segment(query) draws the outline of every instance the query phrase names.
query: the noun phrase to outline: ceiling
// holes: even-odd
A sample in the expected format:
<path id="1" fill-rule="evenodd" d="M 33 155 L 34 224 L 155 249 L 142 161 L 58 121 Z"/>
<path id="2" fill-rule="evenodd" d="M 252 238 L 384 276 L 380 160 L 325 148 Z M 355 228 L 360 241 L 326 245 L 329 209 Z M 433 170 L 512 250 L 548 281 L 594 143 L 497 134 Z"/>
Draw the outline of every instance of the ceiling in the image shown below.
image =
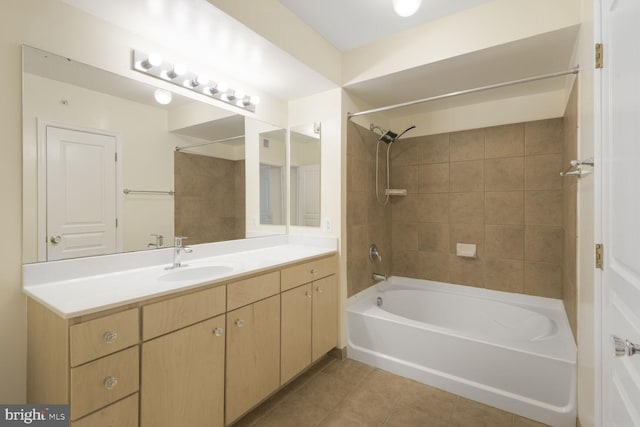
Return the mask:
<path id="1" fill-rule="evenodd" d="M 342 51 L 347 51 L 379 40 L 394 34 L 482 4 L 492 0 L 423 0 L 421 7 L 413 16 L 402 18 L 393 11 L 392 0 L 278 0 L 287 8 L 338 49 Z"/>

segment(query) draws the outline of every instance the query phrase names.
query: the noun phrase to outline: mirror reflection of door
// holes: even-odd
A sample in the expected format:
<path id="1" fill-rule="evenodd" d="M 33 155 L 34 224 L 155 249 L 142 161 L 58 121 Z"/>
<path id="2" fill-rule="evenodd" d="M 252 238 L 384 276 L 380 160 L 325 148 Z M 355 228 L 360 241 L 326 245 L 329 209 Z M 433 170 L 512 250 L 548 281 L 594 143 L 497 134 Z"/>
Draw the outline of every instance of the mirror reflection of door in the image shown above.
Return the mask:
<path id="1" fill-rule="evenodd" d="M 46 125 L 46 230 L 47 260 L 57 260 L 82 256 L 90 256 L 114 253 L 116 249 L 116 137 L 109 135 Z"/>
<path id="2" fill-rule="evenodd" d="M 293 127 L 290 133 L 290 154 L 291 158 L 290 179 L 290 216 L 292 225 L 314 227 L 320 227 L 321 207 L 321 170 L 320 166 L 321 160 L 321 141 L 320 122 Z"/>
<path id="3" fill-rule="evenodd" d="M 284 192 L 284 169 L 282 166 L 260 163 L 260 224 L 284 224 L 284 199 L 282 196 Z"/>

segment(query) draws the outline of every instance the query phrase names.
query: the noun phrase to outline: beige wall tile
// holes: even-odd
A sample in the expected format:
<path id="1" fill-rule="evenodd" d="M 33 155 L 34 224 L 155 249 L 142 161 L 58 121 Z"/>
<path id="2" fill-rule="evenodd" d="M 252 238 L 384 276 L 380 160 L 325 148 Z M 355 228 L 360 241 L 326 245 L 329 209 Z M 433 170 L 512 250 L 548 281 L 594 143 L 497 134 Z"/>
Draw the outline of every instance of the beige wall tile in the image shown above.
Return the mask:
<path id="1" fill-rule="evenodd" d="M 421 223 L 419 226 L 413 229 L 413 233 L 418 235 L 418 250 L 423 251 L 440 252 L 449 253 L 449 224 L 443 223 Z"/>
<path id="2" fill-rule="evenodd" d="M 527 156 L 532 155 L 543 154 L 562 153 L 564 148 L 563 119 L 561 118 L 550 119 L 528 122 L 525 125 L 525 151 Z"/>
<path id="3" fill-rule="evenodd" d="M 418 251 L 412 251 L 401 249 L 394 249 L 392 255 L 392 274 L 395 275 L 410 277 L 416 277 L 418 270 Z"/>
<path id="4" fill-rule="evenodd" d="M 476 244 L 477 256 L 482 259 L 484 255 L 485 233 L 484 224 L 463 224 L 455 223 L 450 225 L 450 236 L 449 251 L 452 255 L 456 253 L 456 244 L 461 243 Z"/>
<path id="5" fill-rule="evenodd" d="M 524 157 L 512 157 L 514 158 L 492 159 L 485 160 L 485 191 L 511 191 L 524 189 Z"/>
<path id="6" fill-rule="evenodd" d="M 562 178 L 559 173 L 563 171 L 562 164 L 562 154 L 550 154 L 548 155 L 535 155 L 526 157 L 525 175 L 525 188 L 528 190 L 560 190 L 562 187 Z"/>
<path id="7" fill-rule="evenodd" d="M 525 262 L 525 290 L 527 294 L 553 298 L 562 298 L 562 266 L 546 263 L 539 263 Z"/>
<path id="8" fill-rule="evenodd" d="M 452 254 L 449 254 L 449 274 L 451 283 L 479 287 L 484 287 L 484 262 L 480 259 L 474 259 L 462 258 Z"/>
<path id="9" fill-rule="evenodd" d="M 561 227 L 551 226 L 542 226 L 532 225 L 525 228 L 525 260 L 531 262 L 546 262 L 558 265 L 562 265 L 563 249 L 563 232 Z"/>
<path id="10" fill-rule="evenodd" d="M 484 191 L 484 160 L 472 160 L 474 161 L 452 162 L 450 165 L 450 192 L 461 192 Z"/>
<path id="11" fill-rule="evenodd" d="M 467 223 L 480 224 L 484 223 L 484 192 L 473 192 L 471 193 L 449 193 L 450 215 L 450 223 Z"/>
<path id="12" fill-rule="evenodd" d="M 525 191 L 525 224 L 530 225 L 551 225 L 562 226 L 563 214 L 563 191 Z"/>
<path id="13" fill-rule="evenodd" d="M 390 187 L 394 189 L 405 189 L 410 193 L 414 193 L 418 192 L 418 170 L 419 166 L 405 165 L 407 166 L 393 167 L 391 168 Z M 385 185 L 384 184 L 379 188 L 382 196 L 384 193 Z"/>
<path id="14" fill-rule="evenodd" d="M 394 222 L 407 222 L 413 223 L 421 221 L 422 212 L 421 212 L 420 208 L 422 201 L 422 196 L 414 194 L 410 194 L 405 197 L 394 197 L 390 199 L 391 211 L 391 217 Z"/>
<path id="15" fill-rule="evenodd" d="M 524 227 L 512 225 L 487 225 L 485 238 L 486 240 L 486 254 L 487 258 L 493 258 L 517 260 L 524 260 Z"/>
<path id="16" fill-rule="evenodd" d="M 471 130 L 456 132 L 450 134 L 450 162 L 459 161 L 484 159 L 484 153 L 485 149 L 484 144 L 484 129 L 475 129 Z"/>
<path id="17" fill-rule="evenodd" d="M 418 231 L 423 224 L 417 223 L 411 223 L 393 222 L 391 235 L 392 237 L 392 246 L 393 250 L 399 249 L 410 250 L 418 250 L 418 238 L 419 234 Z"/>
<path id="18" fill-rule="evenodd" d="M 426 194 L 420 196 L 418 210 L 419 208 L 419 221 L 426 222 L 440 222 L 449 223 L 449 193 L 442 193 L 440 194 Z"/>
<path id="19" fill-rule="evenodd" d="M 418 170 L 418 178 L 419 192 L 424 193 L 440 193 L 449 192 L 449 163 L 443 163 L 441 164 L 429 164 L 419 165 Z"/>
<path id="20" fill-rule="evenodd" d="M 520 260 L 494 259 L 487 259 L 485 262 L 485 288 L 508 292 L 524 293 L 525 288 L 524 283 L 524 262 Z"/>
<path id="21" fill-rule="evenodd" d="M 450 278 L 449 273 L 449 253 L 422 251 L 418 253 L 418 278 L 427 280 L 431 280 L 445 282 L 449 282 Z"/>
<path id="22" fill-rule="evenodd" d="M 513 124 L 488 128 L 485 129 L 485 158 L 520 157 L 524 155 L 524 123 Z"/>
<path id="23" fill-rule="evenodd" d="M 521 191 L 514 191 L 510 192 L 485 192 L 485 218 L 486 224 L 497 225 L 505 225 L 509 224 L 516 225 L 520 225 L 524 224 L 524 193 Z"/>
<path id="24" fill-rule="evenodd" d="M 368 214 L 369 202 L 367 193 L 361 192 L 350 192 L 347 202 L 347 219 L 348 225 L 363 225 L 368 223 Z"/>
<path id="25" fill-rule="evenodd" d="M 347 155 L 360 159 L 367 160 L 372 160 L 372 154 L 375 154 L 375 147 L 372 151 L 372 143 L 375 144 L 374 136 L 372 132 L 348 120 L 347 127 Z"/>
<path id="26" fill-rule="evenodd" d="M 424 164 L 429 163 L 445 163 L 449 162 L 450 152 L 450 134 L 446 133 L 447 134 L 442 134 L 419 137 L 414 138 L 416 142 L 418 163 Z"/>
<path id="27" fill-rule="evenodd" d="M 372 180 L 370 174 L 370 162 L 352 156 L 348 156 L 348 171 L 347 175 L 348 189 L 350 191 L 356 191 L 369 192 L 373 187 L 374 182 Z"/>
<path id="28" fill-rule="evenodd" d="M 415 165 L 419 163 L 418 159 L 417 138 L 404 138 L 404 137 L 392 145 L 391 152 L 391 167 L 392 171 L 397 166 Z M 387 148 L 386 144 L 381 144 L 379 149 L 380 161 L 386 161 L 386 152 Z"/>

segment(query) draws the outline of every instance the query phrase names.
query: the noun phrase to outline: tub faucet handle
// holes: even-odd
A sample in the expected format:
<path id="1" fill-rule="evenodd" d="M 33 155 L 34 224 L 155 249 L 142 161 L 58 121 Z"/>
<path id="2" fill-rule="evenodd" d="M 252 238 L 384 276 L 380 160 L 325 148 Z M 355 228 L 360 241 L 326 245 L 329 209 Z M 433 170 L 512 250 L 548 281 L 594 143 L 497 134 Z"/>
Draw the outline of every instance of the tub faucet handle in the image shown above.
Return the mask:
<path id="1" fill-rule="evenodd" d="M 369 250 L 369 258 L 371 262 L 376 262 L 374 261 L 382 262 L 382 257 L 375 243 L 370 245 Z"/>

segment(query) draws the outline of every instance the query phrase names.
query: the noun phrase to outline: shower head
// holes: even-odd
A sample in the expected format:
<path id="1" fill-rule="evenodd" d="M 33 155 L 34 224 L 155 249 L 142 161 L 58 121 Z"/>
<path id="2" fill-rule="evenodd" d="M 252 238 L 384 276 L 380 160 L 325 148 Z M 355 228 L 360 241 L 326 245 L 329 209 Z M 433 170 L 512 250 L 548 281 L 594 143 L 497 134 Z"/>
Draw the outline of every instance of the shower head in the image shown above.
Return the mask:
<path id="1" fill-rule="evenodd" d="M 370 131 L 378 130 L 381 135 L 377 140 L 387 144 L 391 144 L 397 140 L 403 135 L 410 130 L 414 129 L 417 126 L 413 125 L 398 134 L 390 130 L 387 130 L 376 125 L 372 123 L 370 126 Z"/>

